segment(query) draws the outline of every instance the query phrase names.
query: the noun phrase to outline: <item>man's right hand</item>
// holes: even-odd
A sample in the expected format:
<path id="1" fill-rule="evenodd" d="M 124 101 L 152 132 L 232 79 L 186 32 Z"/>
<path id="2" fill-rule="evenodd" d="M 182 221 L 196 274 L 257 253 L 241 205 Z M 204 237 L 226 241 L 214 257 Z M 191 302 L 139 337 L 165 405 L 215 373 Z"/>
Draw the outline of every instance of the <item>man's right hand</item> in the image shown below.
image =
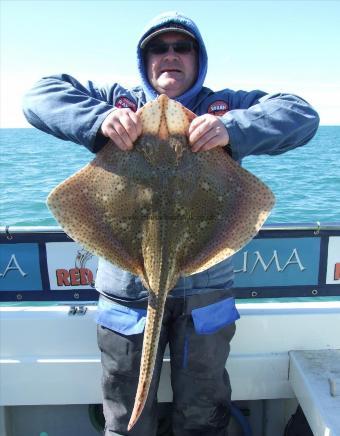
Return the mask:
<path id="1" fill-rule="evenodd" d="M 133 144 L 142 133 L 142 125 L 139 116 L 131 110 L 127 108 L 121 108 L 110 112 L 103 122 L 100 129 L 101 133 L 112 140 L 118 148 L 124 151 L 130 150 L 133 148 Z"/>

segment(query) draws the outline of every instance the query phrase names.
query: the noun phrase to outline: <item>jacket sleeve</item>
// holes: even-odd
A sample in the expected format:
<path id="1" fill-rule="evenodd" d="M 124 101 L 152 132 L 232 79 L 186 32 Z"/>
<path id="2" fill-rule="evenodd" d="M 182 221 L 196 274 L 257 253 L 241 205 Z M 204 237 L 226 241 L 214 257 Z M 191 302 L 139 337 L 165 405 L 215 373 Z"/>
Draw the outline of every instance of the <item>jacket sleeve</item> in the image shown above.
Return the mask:
<path id="1" fill-rule="evenodd" d="M 264 154 L 273 155 L 282 153 L 306 143 L 313 137 L 317 130 L 319 123 L 319 117 L 316 111 L 304 100 L 297 96 L 288 94 L 279 94 L 265 95 L 257 90 L 252 93 L 243 93 L 239 94 L 237 103 L 238 109 L 232 110 L 220 118 L 229 132 L 231 150 L 233 158 L 238 161 L 249 155 L 257 155 Z"/>
<path id="2" fill-rule="evenodd" d="M 114 109 L 113 105 L 109 103 L 115 93 L 115 89 L 120 85 L 115 85 L 109 90 L 97 88 L 91 81 L 84 86 L 74 78 L 66 74 L 62 74 L 43 78 L 35 84 L 33 88 L 24 96 L 23 109 L 26 118 L 30 124 L 43 131 L 63 140 L 68 140 L 86 146 L 91 152 L 97 152 L 108 139 L 98 134 L 98 130 L 106 116 Z"/>

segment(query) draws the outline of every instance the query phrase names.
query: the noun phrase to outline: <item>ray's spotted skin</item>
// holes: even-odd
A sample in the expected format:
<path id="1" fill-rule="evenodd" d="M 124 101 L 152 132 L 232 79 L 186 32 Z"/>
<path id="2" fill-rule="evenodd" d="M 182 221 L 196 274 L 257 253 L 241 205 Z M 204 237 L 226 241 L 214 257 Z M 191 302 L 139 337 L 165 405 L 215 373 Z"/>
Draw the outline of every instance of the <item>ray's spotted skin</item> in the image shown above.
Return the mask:
<path id="1" fill-rule="evenodd" d="M 234 162 L 221 147 L 200 153 L 192 153 L 187 138 L 188 128 L 195 115 L 179 103 L 162 95 L 138 111 L 142 121 L 142 134 L 130 152 L 121 151 L 112 143 L 107 144 L 88 165 L 54 189 L 49 196 L 47 202 L 50 209 L 67 234 L 91 252 L 140 277 L 149 292 L 149 297 L 138 386 L 134 406 L 128 428 L 132 428 L 142 412 L 148 393 L 154 368 L 166 297 L 181 275 L 188 275 L 202 271 L 232 255 L 254 237 L 269 214 L 274 204 L 274 195 L 260 180 Z"/>

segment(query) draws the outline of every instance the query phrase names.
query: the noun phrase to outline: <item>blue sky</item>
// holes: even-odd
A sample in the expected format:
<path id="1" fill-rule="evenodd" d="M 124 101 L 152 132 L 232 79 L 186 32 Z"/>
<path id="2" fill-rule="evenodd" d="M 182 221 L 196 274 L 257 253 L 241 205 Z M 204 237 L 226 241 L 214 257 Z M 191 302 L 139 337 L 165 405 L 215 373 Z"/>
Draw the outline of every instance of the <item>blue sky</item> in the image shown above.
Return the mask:
<path id="1" fill-rule="evenodd" d="M 44 75 L 66 72 L 82 80 L 90 79 L 100 82 L 117 82 L 127 86 L 138 84 L 135 54 L 135 46 L 145 24 L 158 13 L 169 10 L 177 10 L 191 17 L 197 24 L 205 40 L 209 56 L 209 64 L 206 85 L 216 89 L 226 88 L 252 90 L 259 89 L 269 92 L 290 92 L 302 96 L 316 107 L 320 114 L 322 124 L 340 125 L 340 33 L 339 29 L 340 1 L 296 1 L 292 0 L 274 1 L 223 1 L 180 1 L 50 0 L 1 0 L 1 127 L 22 127 L 27 126 L 21 112 L 21 101 L 23 93 L 37 80 Z"/>

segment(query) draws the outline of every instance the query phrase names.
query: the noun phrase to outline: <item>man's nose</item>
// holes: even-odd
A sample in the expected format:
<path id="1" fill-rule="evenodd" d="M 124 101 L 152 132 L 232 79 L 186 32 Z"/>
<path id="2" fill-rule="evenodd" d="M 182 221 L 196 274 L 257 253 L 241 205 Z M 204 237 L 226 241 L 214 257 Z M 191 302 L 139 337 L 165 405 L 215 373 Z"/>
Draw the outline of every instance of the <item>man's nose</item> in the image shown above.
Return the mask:
<path id="1" fill-rule="evenodd" d="M 176 58 L 178 57 L 178 53 L 174 50 L 174 48 L 170 46 L 168 50 L 165 54 L 164 57 L 167 58 Z"/>

